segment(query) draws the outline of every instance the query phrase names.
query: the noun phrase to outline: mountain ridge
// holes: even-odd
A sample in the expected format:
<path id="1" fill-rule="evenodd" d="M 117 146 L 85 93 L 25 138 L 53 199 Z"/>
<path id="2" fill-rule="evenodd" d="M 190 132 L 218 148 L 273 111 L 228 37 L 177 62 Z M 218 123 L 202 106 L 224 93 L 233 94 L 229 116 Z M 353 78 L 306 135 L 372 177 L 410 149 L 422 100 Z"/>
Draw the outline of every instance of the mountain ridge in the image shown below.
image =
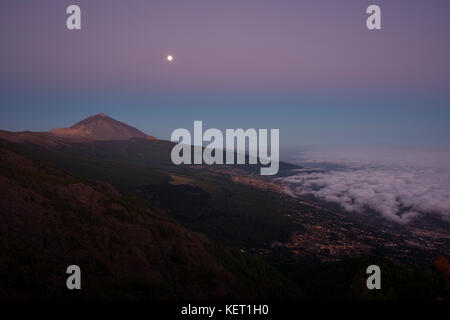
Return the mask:
<path id="1" fill-rule="evenodd" d="M 94 140 L 128 140 L 134 138 L 140 138 L 152 140 L 156 140 L 155 137 L 148 135 L 137 129 L 129 125 L 112 118 L 103 113 L 99 113 L 99 114 L 91 116 L 80 121 L 69 128 L 57 128 L 50 131 L 51 134 L 62 137 L 77 138 L 86 138 Z"/>

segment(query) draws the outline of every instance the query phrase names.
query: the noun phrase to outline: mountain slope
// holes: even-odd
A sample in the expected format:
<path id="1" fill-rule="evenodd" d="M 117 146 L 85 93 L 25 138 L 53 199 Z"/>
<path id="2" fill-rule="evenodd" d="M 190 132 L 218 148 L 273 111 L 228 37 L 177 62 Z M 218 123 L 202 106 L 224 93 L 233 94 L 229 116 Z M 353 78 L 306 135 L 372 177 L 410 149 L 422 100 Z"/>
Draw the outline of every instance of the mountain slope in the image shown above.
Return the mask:
<path id="1" fill-rule="evenodd" d="M 137 194 L 158 207 L 171 204 L 163 209 L 167 214 L 175 218 L 190 229 L 204 233 L 213 239 L 225 244 L 241 248 L 259 246 L 269 243 L 275 239 L 283 239 L 287 240 L 294 226 L 289 218 L 281 213 L 282 206 L 282 194 L 259 189 L 257 185 L 246 185 L 235 180 L 240 177 L 252 177 L 261 184 L 267 183 L 258 175 L 249 173 L 250 166 L 174 166 L 170 160 L 170 143 L 159 140 L 132 139 L 127 141 L 94 141 L 86 143 L 74 143 L 51 151 L 34 145 L 14 144 L 15 150 L 28 156 L 51 164 L 85 178 L 106 181 L 120 189 Z M 192 187 L 205 191 L 191 199 L 188 190 Z M 187 181 L 177 182 L 183 178 Z"/>
<path id="2" fill-rule="evenodd" d="M 223 247 L 213 243 L 200 234 L 188 231 L 156 209 L 152 209 L 139 199 L 121 194 L 108 183 L 78 179 L 65 172 L 29 159 L 10 150 L 3 144 L 0 148 L 0 209 L 0 298 L 151 298 L 168 299 L 181 298 L 188 299 L 225 298 L 286 298 L 296 294 L 296 290 L 286 279 L 260 260 Z M 65 286 L 67 265 L 78 264 L 82 270 L 82 291 L 68 291 Z"/>
<path id="3" fill-rule="evenodd" d="M 78 137 L 87 138 L 95 140 L 127 140 L 132 138 L 155 139 L 154 137 L 147 135 L 135 128 L 112 118 L 102 113 L 89 117 L 81 121 L 69 128 L 62 128 L 50 130 L 55 135 L 65 137 Z"/>
<path id="4" fill-rule="evenodd" d="M 118 188 L 136 194 L 156 206 L 191 230 L 202 232 L 212 239 L 254 253 L 299 260 L 331 261 L 370 254 L 386 256 L 406 264 L 431 263 L 437 256 L 448 254 L 448 239 L 445 226 L 429 223 L 427 234 L 405 226 L 392 225 L 357 215 L 351 215 L 337 207 L 309 198 L 296 199 L 286 195 L 277 183 L 259 175 L 259 165 L 188 165 L 174 166 L 169 158 L 173 143 L 168 141 L 137 138 L 113 141 L 65 138 L 43 133 L 13 133 L 0 131 L 0 137 L 15 143 L 14 148 L 19 152 L 85 178 L 106 181 Z M 298 167 L 280 162 L 280 175 Z M 416 239 L 415 244 L 411 244 L 411 239 Z"/>
<path id="5" fill-rule="evenodd" d="M 201 232 L 220 243 L 243 249 L 249 252 L 291 259 L 312 259 L 320 261 L 330 261 L 369 254 L 387 256 L 400 262 L 410 264 L 430 263 L 438 256 L 448 253 L 448 240 L 444 237 L 427 236 L 419 241 L 423 246 L 410 246 L 410 240 L 418 237 L 408 229 L 394 225 L 386 225 L 344 212 L 315 200 L 291 198 L 278 189 L 270 187 L 270 181 L 259 176 L 250 165 L 232 166 L 217 165 L 177 166 L 171 164 L 170 155 L 171 143 L 167 141 L 138 139 L 123 141 L 99 141 L 69 142 L 50 149 L 29 142 L 14 144 L 16 150 L 34 159 L 41 160 L 85 178 L 107 181 L 120 189 L 135 193 L 159 208 L 191 230 Z M 289 170 L 288 166 L 280 164 L 281 170 Z M 441 235 L 443 227 L 434 226 Z"/>

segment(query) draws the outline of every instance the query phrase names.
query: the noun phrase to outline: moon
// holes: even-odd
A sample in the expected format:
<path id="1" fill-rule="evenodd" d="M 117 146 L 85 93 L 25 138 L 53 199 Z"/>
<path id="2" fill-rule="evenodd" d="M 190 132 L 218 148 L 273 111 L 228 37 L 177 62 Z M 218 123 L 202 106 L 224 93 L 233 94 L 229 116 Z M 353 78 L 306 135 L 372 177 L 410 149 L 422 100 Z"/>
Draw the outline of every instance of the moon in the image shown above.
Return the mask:
<path id="1" fill-rule="evenodd" d="M 166 60 L 170 62 L 173 61 L 174 57 L 171 55 L 167 55 L 166 59 L 168 59 Z"/>

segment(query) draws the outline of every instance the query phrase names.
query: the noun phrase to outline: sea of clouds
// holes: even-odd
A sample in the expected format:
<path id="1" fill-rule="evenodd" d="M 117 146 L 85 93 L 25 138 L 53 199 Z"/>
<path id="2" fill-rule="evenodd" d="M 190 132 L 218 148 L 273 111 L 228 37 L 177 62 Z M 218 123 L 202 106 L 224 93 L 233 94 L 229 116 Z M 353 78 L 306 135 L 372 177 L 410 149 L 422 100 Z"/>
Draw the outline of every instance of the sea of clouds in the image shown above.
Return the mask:
<path id="1" fill-rule="evenodd" d="M 295 154 L 295 158 L 291 157 L 290 162 L 294 159 L 296 163 L 312 168 L 299 170 L 294 175 L 281 179 L 290 191 L 298 195 L 310 194 L 323 200 L 340 204 L 346 210 L 350 212 L 361 212 L 367 209 L 372 209 L 391 221 L 402 223 L 407 223 L 423 213 L 430 213 L 435 214 L 445 220 L 450 221 L 450 148 L 426 147 L 407 147 L 378 146 L 374 147 L 361 147 L 305 148 Z"/>

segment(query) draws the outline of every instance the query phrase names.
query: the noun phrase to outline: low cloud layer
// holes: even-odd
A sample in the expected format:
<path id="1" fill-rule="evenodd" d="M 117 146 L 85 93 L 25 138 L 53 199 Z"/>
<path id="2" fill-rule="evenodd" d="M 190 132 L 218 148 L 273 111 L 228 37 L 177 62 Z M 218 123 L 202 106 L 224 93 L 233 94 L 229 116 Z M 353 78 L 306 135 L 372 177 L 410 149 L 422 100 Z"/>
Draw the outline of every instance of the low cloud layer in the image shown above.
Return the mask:
<path id="1" fill-rule="evenodd" d="M 292 191 L 298 194 L 311 194 L 321 199 L 339 204 L 349 212 L 361 212 L 367 209 L 374 210 L 390 220 L 400 223 L 407 223 L 424 212 L 435 213 L 450 222 L 450 150 L 426 148 L 408 148 L 374 147 L 372 148 L 318 148 L 302 150 L 296 159 L 298 163 L 308 164 L 312 167 L 321 166 L 322 170 L 301 171 L 292 176 L 282 179 Z"/>

